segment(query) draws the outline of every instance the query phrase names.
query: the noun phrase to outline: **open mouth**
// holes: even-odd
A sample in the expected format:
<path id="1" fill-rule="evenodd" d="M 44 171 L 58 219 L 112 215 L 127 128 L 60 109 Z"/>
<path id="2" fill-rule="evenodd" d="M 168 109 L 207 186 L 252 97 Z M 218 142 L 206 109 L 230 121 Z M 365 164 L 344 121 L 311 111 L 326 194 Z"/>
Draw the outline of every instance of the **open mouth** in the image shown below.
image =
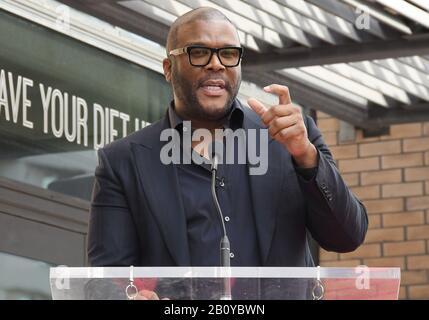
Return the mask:
<path id="1" fill-rule="evenodd" d="M 222 80 L 208 80 L 204 82 L 203 83 L 200 87 L 204 95 L 212 97 L 217 96 L 221 96 L 226 93 L 225 84 L 226 83 Z"/>

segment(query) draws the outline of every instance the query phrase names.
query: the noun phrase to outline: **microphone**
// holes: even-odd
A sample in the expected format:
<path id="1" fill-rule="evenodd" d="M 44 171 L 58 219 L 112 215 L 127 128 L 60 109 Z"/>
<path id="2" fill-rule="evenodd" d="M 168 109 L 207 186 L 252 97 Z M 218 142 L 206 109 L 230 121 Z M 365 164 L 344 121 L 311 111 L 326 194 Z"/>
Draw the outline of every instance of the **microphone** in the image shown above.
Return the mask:
<path id="1" fill-rule="evenodd" d="M 211 170 L 212 174 L 211 185 L 211 191 L 213 200 L 221 222 L 223 233 L 220 243 L 220 266 L 230 268 L 230 243 L 227 234 L 222 211 L 220 206 L 218 200 L 216 192 L 216 178 L 219 161 L 219 153 L 212 149 Z M 224 277 L 223 293 L 220 300 L 232 300 L 230 277 Z"/>

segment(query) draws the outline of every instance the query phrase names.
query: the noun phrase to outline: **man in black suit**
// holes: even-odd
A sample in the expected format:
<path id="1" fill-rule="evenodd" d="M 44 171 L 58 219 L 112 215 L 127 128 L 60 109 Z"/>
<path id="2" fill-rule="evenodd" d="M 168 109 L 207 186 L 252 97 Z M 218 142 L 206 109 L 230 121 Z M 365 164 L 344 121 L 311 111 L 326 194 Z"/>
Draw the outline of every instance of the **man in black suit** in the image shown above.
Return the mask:
<path id="1" fill-rule="evenodd" d="M 268 129 L 267 167 L 265 174 L 249 174 L 250 163 L 220 164 L 216 188 L 231 244 L 231 266 L 293 266 L 300 267 L 313 265 L 307 240 L 307 230 L 325 250 L 340 252 L 354 251 L 364 240 L 368 223 L 365 207 L 350 191 L 339 174 L 331 154 L 313 120 L 302 115 L 299 108 L 293 105 L 287 87 L 273 83 L 264 90 L 279 96 L 279 104 L 268 108 L 255 99 L 248 99 L 249 108 L 241 104 L 236 98 L 241 82 L 241 66 L 242 51 L 236 28 L 221 12 L 210 8 L 199 8 L 179 17 L 171 27 L 167 43 L 167 57 L 163 62 L 165 78 L 173 86 L 174 98 L 164 118 L 145 128 L 99 150 L 99 164 L 96 170 L 90 218 L 88 253 L 91 266 L 219 266 L 219 243 L 222 233 L 221 225 L 210 194 L 210 166 L 195 163 L 163 164 L 160 156 L 166 143 L 159 138 L 164 129 L 176 129 L 182 140 L 187 128 L 185 121 L 191 121 L 191 130 L 204 128 L 213 133 L 218 129 L 240 130 L 261 132 Z M 207 140 L 192 142 L 191 159 L 208 157 Z M 248 140 L 257 150 L 263 142 Z"/>

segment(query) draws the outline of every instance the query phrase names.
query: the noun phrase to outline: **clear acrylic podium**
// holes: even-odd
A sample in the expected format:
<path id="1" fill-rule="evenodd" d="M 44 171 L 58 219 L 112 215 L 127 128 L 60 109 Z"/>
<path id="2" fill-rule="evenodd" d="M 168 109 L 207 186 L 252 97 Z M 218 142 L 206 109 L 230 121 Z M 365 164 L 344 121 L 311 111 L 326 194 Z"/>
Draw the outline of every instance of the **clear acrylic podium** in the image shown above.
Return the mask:
<path id="1" fill-rule="evenodd" d="M 229 268 L 213 267 L 112 267 L 78 268 L 57 267 L 50 269 L 50 284 L 53 299 L 92 300 L 111 300 L 134 299 L 137 293 L 142 290 L 146 290 L 156 292 L 160 299 L 167 298 L 173 300 L 220 300 L 225 299 L 225 289 L 227 285 L 232 300 L 289 300 L 293 299 L 310 300 L 394 300 L 398 299 L 400 280 L 400 268 L 370 268 L 363 266 L 354 268 L 327 268 L 319 267 L 315 268 L 275 267 L 233 267 Z"/>

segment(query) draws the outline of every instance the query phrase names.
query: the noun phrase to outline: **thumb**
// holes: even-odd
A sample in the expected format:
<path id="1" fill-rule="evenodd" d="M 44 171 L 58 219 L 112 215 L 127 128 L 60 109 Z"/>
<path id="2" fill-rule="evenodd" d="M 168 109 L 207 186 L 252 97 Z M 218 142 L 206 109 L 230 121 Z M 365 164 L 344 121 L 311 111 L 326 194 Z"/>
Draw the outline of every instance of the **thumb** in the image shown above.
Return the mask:
<path id="1" fill-rule="evenodd" d="M 247 100 L 248 105 L 260 116 L 261 116 L 269 109 L 263 105 L 261 102 L 254 98 L 251 98 Z"/>

